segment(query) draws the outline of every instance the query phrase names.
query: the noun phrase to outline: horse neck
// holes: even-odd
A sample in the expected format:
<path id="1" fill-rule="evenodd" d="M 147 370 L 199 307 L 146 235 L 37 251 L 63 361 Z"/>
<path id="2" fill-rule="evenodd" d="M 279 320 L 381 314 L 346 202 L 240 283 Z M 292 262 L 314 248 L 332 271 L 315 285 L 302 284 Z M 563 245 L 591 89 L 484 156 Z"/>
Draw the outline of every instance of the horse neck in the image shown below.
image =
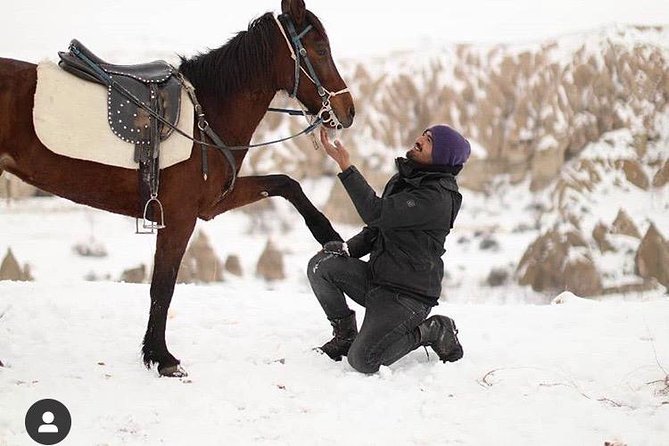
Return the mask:
<path id="1" fill-rule="evenodd" d="M 212 96 L 204 97 L 200 99 L 209 124 L 225 143 L 232 146 L 249 144 L 252 136 L 267 110 L 275 92 L 265 91 L 253 91 L 249 89 L 236 92 L 228 97 L 216 98 Z"/>

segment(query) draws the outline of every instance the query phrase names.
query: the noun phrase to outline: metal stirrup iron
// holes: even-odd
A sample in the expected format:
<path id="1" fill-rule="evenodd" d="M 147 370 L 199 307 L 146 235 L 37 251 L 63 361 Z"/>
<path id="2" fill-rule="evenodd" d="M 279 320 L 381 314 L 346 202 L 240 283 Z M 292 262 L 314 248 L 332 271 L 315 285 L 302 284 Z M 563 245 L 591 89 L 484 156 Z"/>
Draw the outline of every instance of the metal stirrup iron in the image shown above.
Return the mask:
<path id="1" fill-rule="evenodd" d="M 166 227 L 164 223 L 164 213 L 162 204 L 157 197 L 152 195 L 150 199 L 146 203 L 144 208 L 141 227 L 139 223 L 140 218 L 136 219 L 136 234 L 155 234 L 157 230 L 163 229 Z M 148 218 L 149 209 L 152 202 L 156 202 L 159 213 L 159 218 L 156 218 L 154 222 Z"/>

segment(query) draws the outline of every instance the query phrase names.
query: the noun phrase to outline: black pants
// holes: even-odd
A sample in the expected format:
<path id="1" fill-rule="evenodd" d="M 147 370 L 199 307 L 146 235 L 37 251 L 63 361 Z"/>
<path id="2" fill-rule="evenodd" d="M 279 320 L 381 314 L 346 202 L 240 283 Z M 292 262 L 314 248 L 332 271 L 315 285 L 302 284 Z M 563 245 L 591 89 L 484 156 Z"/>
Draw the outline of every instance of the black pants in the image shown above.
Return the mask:
<path id="1" fill-rule="evenodd" d="M 420 341 L 417 327 L 428 315 L 432 307 L 392 289 L 370 285 L 370 271 L 367 263 L 358 259 L 320 252 L 309 261 L 307 274 L 312 288 L 328 319 L 333 320 L 349 316 L 351 311 L 346 302 L 345 294 L 366 309 L 364 320 L 359 333 L 349 351 L 347 358 L 352 367 L 363 373 L 375 373 L 381 365 L 390 365 L 420 345 Z"/>

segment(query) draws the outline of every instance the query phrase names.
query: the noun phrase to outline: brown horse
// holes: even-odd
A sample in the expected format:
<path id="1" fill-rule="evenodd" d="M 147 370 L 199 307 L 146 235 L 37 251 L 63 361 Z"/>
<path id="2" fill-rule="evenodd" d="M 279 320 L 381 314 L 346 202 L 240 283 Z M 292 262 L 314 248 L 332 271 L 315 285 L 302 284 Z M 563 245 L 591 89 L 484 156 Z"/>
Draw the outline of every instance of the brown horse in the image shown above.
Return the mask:
<path id="1" fill-rule="evenodd" d="M 197 219 L 209 220 L 226 211 L 255 202 L 269 196 L 280 196 L 288 200 L 299 211 L 316 240 L 321 243 L 341 239 L 324 215 L 313 206 L 296 181 L 285 175 L 238 177 L 234 190 L 223 197 L 223 192 L 230 181 L 231 170 L 225 156 L 220 151 L 209 150 L 209 177 L 205 180 L 201 172 L 201 150 L 196 145 L 188 160 L 163 170 L 160 175 L 160 199 L 163 205 L 166 227 L 158 232 L 150 293 L 151 301 L 148 325 L 142 348 L 143 362 L 148 367 L 157 363 L 159 374 L 166 376 L 185 376 L 179 362 L 168 350 L 165 339 L 166 319 L 181 261 Z M 316 85 L 304 76 L 298 81 L 291 49 L 280 24 L 270 12 L 249 23 L 248 30 L 240 32 L 222 47 L 189 59 L 183 58 L 179 70 L 193 86 L 211 127 L 228 146 L 247 146 L 277 90 L 296 90 L 296 98 L 313 114 L 319 113 L 323 102 Z M 35 64 L 0 57 L 0 176 L 4 170 L 39 188 L 72 201 L 126 216 L 141 217 L 138 187 L 138 171 L 60 156 L 47 149 L 36 136 L 32 116 L 37 77 Z M 291 19 L 298 34 L 306 30 L 301 39 L 313 69 L 326 91 L 342 91 L 346 86 L 333 62 L 326 33 L 318 18 L 305 7 L 303 0 L 282 0 L 282 13 Z M 349 127 L 353 122 L 354 108 L 351 94 L 331 96 L 331 110 L 343 127 Z M 237 172 L 248 150 L 238 150 L 234 152 Z"/>

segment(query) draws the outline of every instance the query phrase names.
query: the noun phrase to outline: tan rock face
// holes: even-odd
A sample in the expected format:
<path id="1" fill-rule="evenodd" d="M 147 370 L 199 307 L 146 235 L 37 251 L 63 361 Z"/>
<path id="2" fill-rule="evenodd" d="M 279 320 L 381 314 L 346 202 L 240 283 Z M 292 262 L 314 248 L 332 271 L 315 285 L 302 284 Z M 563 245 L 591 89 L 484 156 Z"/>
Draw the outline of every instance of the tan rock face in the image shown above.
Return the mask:
<path id="1" fill-rule="evenodd" d="M 669 287 L 669 246 L 663 236 L 652 223 L 641 242 L 635 258 L 636 273 L 640 276 L 646 278 L 655 278 L 664 286 Z"/>
<path id="2" fill-rule="evenodd" d="M 240 277 L 243 275 L 243 271 L 240 259 L 238 255 L 230 254 L 227 258 L 225 264 L 225 270 L 234 275 Z"/>
<path id="3" fill-rule="evenodd" d="M 281 280 L 285 279 L 283 255 L 269 239 L 267 244 L 258 261 L 256 269 L 256 274 L 266 280 L 271 281 Z"/>
<path id="4" fill-rule="evenodd" d="M 638 187 L 644 190 L 649 190 L 650 182 L 646 174 L 643 170 L 639 162 L 635 160 L 621 160 L 616 162 L 616 167 L 621 168 L 625 174 L 628 181 Z"/>
<path id="5" fill-rule="evenodd" d="M 219 282 L 223 280 L 223 267 L 222 263 L 215 253 L 209 242 L 208 237 L 202 232 L 198 232 L 188 248 L 183 258 L 177 279 L 178 283 L 204 283 Z"/>
<path id="6" fill-rule="evenodd" d="M 33 279 L 31 275 L 29 266 L 27 264 L 22 268 L 9 247 L 0 267 L 0 280 L 23 281 L 32 281 Z"/>
<path id="7" fill-rule="evenodd" d="M 135 268 L 124 270 L 119 281 L 127 283 L 144 283 L 146 280 L 146 265 L 142 264 Z"/>
<path id="8" fill-rule="evenodd" d="M 669 182 L 669 159 L 664 161 L 664 163 L 660 169 L 656 173 L 653 178 L 652 182 L 652 186 L 656 188 L 662 187 Z"/>
<path id="9" fill-rule="evenodd" d="M 611 233 L 625 235 L 633 237 L 640 239 L 641 235 L 639 231 L 630 216 L 621 208 L 618 213 L 616 218 L 613 223 L 611 229 Z"/>
<path id="10" fill-rule="evenodd" d="M 351 200 L 346 191 L 338 180 L 334 184 L 329 197 L 324 207 L 323 211 L 331 220 L 339 223 L 360 226 L 364 223 L 363 222 L 356 210 Z"/>
<path id="11" fill-rule="evenodd" d="M 601 293 L 602 287 L 600 275 L 586 248 L 581 246 L 582 236 L 576 236 L 575 230 L 565 234 L 552 230 L 542 235 L 529 246 L 519 263 L 517 271 L 519 285 L 529 285 L 536 291 L 558 291 L 569 290 L 581 296 L 593 296 Z M 570 255 L 572 250 L 578 250 L 579 255 Z"/>
<path id="12" fill-rule="evenodd" d="M 607 234 L 611 231 L 606 225 L 600 222 L 594 227 L 592 235 L 597 245 L 601 253 L 616 251 L 612 244 L 607 240 Z"/>
<path id="13" fill-rule="evenodd" d="M 575 259 L 571 259 L 566 262 L 564 269 L 564 289 L 572 292 L 580 296 L 594 296 L 602 293 L 603 288 L 599 272 L 591 258 L 588 256 L 580 256 Z"/>

